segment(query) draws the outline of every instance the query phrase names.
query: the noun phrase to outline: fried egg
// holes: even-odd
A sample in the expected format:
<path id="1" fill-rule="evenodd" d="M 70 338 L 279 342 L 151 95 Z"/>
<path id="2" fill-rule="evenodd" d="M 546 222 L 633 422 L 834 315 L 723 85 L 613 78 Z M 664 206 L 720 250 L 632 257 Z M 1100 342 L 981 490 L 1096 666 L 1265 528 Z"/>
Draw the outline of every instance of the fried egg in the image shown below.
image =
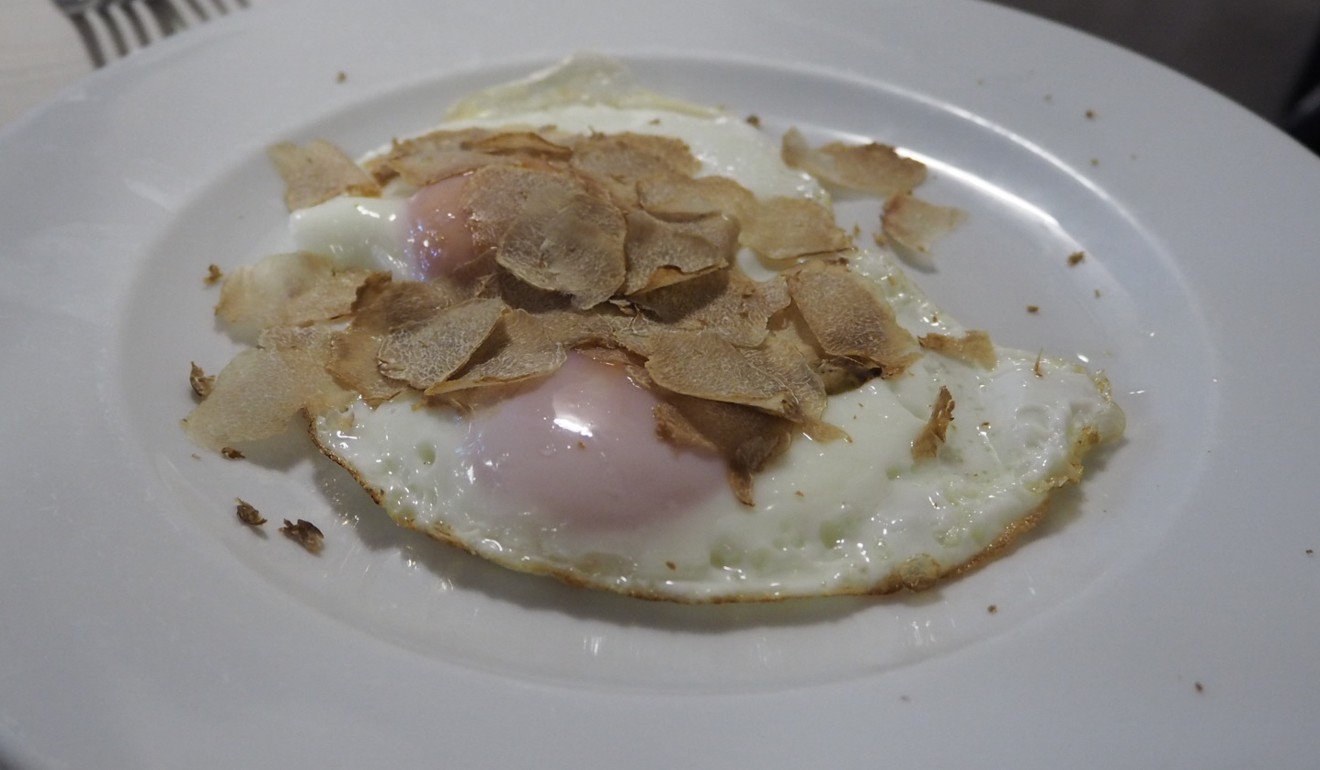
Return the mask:
<path id="1" fill-rule="evenodd" d="M 637 597 L 692 602 L 745 601 L 921 589 L 990 555 L 1041 517 L 1051 489 L 1080 479 L 1084 452 L 1121 434 L 1125 421 L 1102 376 L 1056 358 L 996 347 L 993 368 L 928 350 L 902 375 L 830 397 L 822 419 L 847 434 L 842 440 L 797 435 L 788 450 L 755 476 L 755 505 L 740 504 L 728 486 L 723 458 L 662 441 L 655 428 L 656 395 L 633 381 L 623 367 L 572 351 L 556 374 L 506 389 L 468 410 L 429 405 L 409 391 L 374 407 L 362 399 L 311 415 L 312 434 L 319 448 L 353 475 L 396 522 L 508 567 Z M 811 175 L 784 164 L 776 143 L 741 119 L 648 94 L 611 76 L 606 89 L 560 72 L 487 92 L 462 103 L 448 127 L 552 126 L 565 133 L 647 132 L 683 140 L 702 166 L 699 175 L 729 176 L 759 197 L 794 196 L 829 203 L 827 191 Z M 459 202 L 463 176 L 418 189 L 392 184 L 381 197 L 342 196 L 291 214 L 290 227 L 299 249 L 326 255 L 343 267 L 369 267 L 418 281 L 454 269 L 472 258 L 472 243 Z M 926 298 L 883 249 L 866 247 L 846 254 L 852 269 L 868 278 L 911 334 L 963 335 L 968 330 Z M 916 459 L 912 444 L 926 425 L 943 387 L 956 404 L 942 444 L 933 457 Z M 762 280 L 781 268 L 743 249 L 737 260 L 746 274 Z"/>

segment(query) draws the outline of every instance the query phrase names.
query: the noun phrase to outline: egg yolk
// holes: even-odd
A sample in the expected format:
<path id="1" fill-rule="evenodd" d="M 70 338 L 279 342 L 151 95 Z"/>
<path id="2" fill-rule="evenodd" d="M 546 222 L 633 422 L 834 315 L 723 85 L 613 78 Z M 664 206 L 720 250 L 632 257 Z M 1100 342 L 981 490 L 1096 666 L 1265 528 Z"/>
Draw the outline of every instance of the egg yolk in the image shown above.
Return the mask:
<path id="1" fill-rule="evenodd" d="M 713 494 L 727 492 L 724 462 L 712 453 L 677 448 L 657 438 L 653 410 L 657 397 L 631 381 L 620 368 L 572 352 L 560 370 L 536 385 L 473 414 L 464 451 L 471 460 L 476 484 L 522 511 L 545 518 L 547 526 L 601 528 L 624 526 L 680 514 L 693 504 Z"/>
<path id="2" fill-rule="evenodd" d="M 406 254 L 414 269 L 414 277 L 418 279 L 434 278 L 442 275 L 453 277 L 475 256 L 471 235 L 464 222 L 460 198 L 467 176 L 454 176 L 420 189 L 409 198 L 407 211 L 408 231 L 406 242 Z"/>

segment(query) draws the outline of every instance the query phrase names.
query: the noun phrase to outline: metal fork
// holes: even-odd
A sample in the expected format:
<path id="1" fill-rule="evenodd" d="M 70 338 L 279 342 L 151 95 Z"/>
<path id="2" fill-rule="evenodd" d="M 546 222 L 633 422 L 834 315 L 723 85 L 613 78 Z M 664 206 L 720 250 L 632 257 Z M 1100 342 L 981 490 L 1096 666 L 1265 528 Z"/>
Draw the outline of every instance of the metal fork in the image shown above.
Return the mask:
<path id="1" fill-rule="evenodd" d="M 248 6 L 250 0 L 53 0 L 59 10 L 69 18 L 79 35 L 94 67 L 103 67 L 110 61 L 188 27 Z"/>

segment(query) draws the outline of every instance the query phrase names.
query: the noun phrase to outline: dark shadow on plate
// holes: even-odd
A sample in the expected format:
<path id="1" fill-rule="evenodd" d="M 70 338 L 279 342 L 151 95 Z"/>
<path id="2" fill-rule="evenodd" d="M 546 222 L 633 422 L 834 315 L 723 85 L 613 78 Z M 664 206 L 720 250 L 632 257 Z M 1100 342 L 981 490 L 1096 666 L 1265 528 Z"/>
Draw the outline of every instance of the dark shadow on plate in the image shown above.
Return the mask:
<path id="1" fill-rule="evenodd" d="M 20 765 L 15 756 L 8 754 L 2 745 L 0 745 L 0 770 L 22 770 L 22 768 L 33 768 L 37 766 L 30 764 L 26 764 Z"/>

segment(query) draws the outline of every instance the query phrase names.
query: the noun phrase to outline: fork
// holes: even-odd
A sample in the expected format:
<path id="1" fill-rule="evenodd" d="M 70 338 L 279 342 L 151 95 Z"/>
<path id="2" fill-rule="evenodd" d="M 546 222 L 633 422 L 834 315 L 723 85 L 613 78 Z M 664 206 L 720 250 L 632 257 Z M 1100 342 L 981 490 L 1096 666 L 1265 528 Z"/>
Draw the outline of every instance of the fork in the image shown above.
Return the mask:
<path id="1" fill-rule="evenodd" d="M 56 6 L 74 25 L 95 68 L 103 67 L 114 58 L 126 56 L 131 52 L 188 27 L 234 10 L 248 7 L 250 0 L 54 0 Z"/>

